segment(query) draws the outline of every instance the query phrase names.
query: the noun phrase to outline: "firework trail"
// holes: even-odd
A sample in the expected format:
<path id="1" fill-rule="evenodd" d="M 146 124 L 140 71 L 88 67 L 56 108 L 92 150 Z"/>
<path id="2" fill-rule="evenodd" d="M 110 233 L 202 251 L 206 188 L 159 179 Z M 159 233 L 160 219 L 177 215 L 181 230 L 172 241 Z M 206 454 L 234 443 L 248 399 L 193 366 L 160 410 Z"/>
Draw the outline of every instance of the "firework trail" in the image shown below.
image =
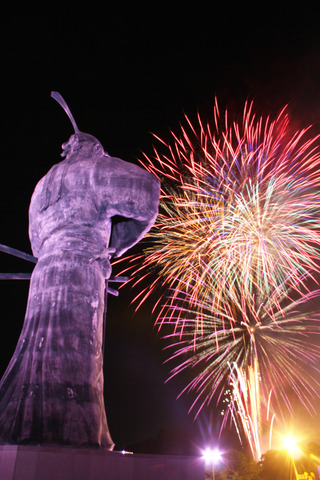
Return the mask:
<path id="1" fill-rule="evenodd" d="M 232 390 L 232 394 L 229 406 L 229 412 L 232 416 L 233 423 L 239 423 L 239 417 L 242 424 L 238 426 L 237 431 L 239 432 L 243 429 L 252 453 L 254 459 L 258 462 L 261 457 L 261 415 L 260 378 L 258 365 L 256 359 L 254 365 L 250 365 L 245 369 L 239 369 L 236 364 L 231 370 L 230 379 L 230 383 Z"/>
<path id="2" fill-rule="evenodd" d="M 320 184 L 320 176 L 317 169 L 320 157 L 319 148 L 315 145 L 318 138 L 308 138 L 308 128 L 291 134 L 288 116 L 284 109 L 275 121 L 256 117 L 252 112 L 252 105 L 245 107 L 242 122 L 229 124 L 226 113 L 222 131 L 217 103 L 214 109 L 214 134 L 209 124 L 205 126 L 199 118 L 198 132 L 187 119 L 189 133 L 182 127 L 180 137 L 173 134 L 173 146 L 158 139 L 165 152 L 154 150 L 154 158 L 145 157 L 142 163 L 162 181 L 161 211 L 156 225 L 147 238 L 148 246 L 141 257 L 132 262 L 124 273 L 134 272 L 132 282 L 136 285 L 142 285 L 143 278 L 156 270 L 157 276 L 145 289 L 141 288 L 136 298 L 137 305 L 142 304 L 153 291 L 172 291 L 169 312 L 176 303 L 181 292 L 187 293 L 191 307 L 208 297 L 212 298 L 212 312 L 219 311 L 224 302 L 233 302 L 233 296 L 246 298 L 267 294 L 277 288 L 284 292 L 292 288 L 298 291 L 305 288 L 308 279 L 313 279 L 318 269 L 320 239 L 319 204 L 318 192 Z M 183 316 L 174 315 L 174 320 L 178 328 L 184 325 Z M 201 330 L 202 326 L 199 322 L 194 328 Z M 168 317 L 160 311 L 159 318 Z"/>

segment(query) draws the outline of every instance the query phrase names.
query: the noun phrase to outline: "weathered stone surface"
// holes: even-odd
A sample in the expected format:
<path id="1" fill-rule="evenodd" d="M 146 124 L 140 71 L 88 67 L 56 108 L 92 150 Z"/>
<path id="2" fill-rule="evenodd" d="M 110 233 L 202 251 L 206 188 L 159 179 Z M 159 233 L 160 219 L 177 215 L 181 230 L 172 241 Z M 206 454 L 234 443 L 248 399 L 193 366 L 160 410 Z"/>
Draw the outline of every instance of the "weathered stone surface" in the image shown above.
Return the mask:
<path id="1" fill-rule="evenodd" d="M 105 307 L 105 281 L 111 274 L 110 255 L 119 256 L 142 238 L 154 223 L 157 213 L 159 197 L 159 183 L 156 178 L 141 168 L 105 153 L 99 141 L 90 135 L 77 131 L 63 147 L 66 159 L 54 166 L 38 183 L 32 197 L 29 212 L 29 232 L 33 255 L 39 258 L 31 278 L 25 321 L 15 352 L 0 384 L 0 444 L 40 444 L 95 445 L 113 449 L 113 443 L 108 429 L 103 398 L 103 358 L 102 353 L 103 318 Z"/>

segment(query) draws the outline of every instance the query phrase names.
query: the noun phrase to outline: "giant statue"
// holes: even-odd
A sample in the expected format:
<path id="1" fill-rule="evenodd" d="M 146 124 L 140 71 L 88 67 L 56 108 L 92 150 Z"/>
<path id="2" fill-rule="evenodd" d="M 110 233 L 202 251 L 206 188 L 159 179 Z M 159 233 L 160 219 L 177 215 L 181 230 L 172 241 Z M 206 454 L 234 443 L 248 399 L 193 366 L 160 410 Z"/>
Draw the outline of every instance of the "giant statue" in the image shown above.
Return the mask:
<path id="1" fill-rule="evenodd" d="M 33 254 L 38 260 L 31 277 L 25 320 L 15 351 L 0 383 L 0 444 L 60 444 L 76 446 L 96 446 L 112 450 L 114 445 L 108 429 L 103 396 L 103 322 L 106 298 L 105 294 L 106 282 L 111 273 L 110 258 L 119 256 L 140 240 L 153 224 L 157 215 L 159 199 L 159 182 L 152 174 L 137 166 L 109 156 L 96 138 L 79 130 L 67 105 L 57 91 L 51 94 L 65 110 L 73 124 L 74 134 L 62 145 L 64 160 L 53 166 L 37 185 L 32 196 L 29 211 L 29 234 Z"/>

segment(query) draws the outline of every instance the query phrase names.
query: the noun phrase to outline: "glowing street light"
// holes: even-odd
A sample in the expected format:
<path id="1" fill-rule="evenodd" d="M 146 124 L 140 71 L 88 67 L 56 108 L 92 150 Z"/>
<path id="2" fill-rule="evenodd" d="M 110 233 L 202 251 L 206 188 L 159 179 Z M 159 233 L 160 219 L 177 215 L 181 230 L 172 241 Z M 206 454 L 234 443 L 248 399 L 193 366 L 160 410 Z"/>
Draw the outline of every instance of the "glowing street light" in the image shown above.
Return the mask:
<path id="1" fill-rule="evenodd" d="M 298 440 L 290 435 L 289 435 L 283 438 L 283 446 L 286 451 L 291 458 L 291 465 L 294 469 L 295 477 L 297 479 L 299 478 L 295 463 L 295 459 L 299 458 L 302 454 L 302 452 L 298 444 Z"/>
<path id="2" fill-rule="evenodd" d="M 283 438 L 283 446 L 287 451 L 291 458 L 296 459 L 300 457 L 302 453 L 302 452 L 298 444 L 298 440 L 293 437 L 290 435 L 288 436 Z"/>
<path id="3" fill-rule="evenodd" d="M 205 464 L 208 469 L 209 466 L 212 473 L 212 480 L 214 480 L 215 476 L 214 475 L 214 465 L 218 463 L 221 459 L 222 455 L 222 453 L 217 449 L 206 448 L 203 452 L 203 457 L 205 461 Z"/>

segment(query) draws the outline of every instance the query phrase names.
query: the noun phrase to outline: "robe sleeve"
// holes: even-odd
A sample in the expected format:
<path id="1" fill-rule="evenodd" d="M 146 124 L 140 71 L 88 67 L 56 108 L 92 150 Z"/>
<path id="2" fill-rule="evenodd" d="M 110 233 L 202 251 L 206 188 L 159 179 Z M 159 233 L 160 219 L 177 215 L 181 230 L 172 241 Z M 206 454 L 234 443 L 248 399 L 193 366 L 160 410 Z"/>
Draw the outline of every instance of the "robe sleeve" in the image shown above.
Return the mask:
<path id="1" fill-rule="evenodd" d="M 156 219 L 158 212 L 160 192 L 160 182 L 155 176 L 138 166 L 113 157 L 104 157 L 106 158 L 98 163 L 95 173 L 95 185 L 97 197 L 101 211 L 101 217 L 106 216 L 112 219 L 112 229 L 109 247 L 116 249 L 114 257 L 119 257 L 127 250 L 137 243 L 152 227 Z"/>
<path id="2" fill-rule="evenodd" d="M 40 253 L 41 243 L 40 235 L 39 230 L 39 222 L 37 221 L 39 213 L 39 200 L 36 194 L 39 190 L 42 190 L 44 182 L 44 177 L 38 183 L 32 196 L 29 208 L 29 237 L 33 254 L 34 256 L 38 258 Z"/>

